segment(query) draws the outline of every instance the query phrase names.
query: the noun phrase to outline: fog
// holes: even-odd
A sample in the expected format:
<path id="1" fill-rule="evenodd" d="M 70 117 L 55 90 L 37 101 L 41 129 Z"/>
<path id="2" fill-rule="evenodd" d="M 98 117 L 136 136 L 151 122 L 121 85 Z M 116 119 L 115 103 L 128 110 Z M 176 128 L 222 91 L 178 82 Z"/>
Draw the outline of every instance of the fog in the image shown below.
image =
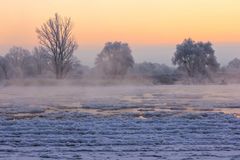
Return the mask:
<path id="1" fill-rule="evenodd" d="M 171 66 L 172 64 L 170 60 L 175 50 L 175 44 L 171 44 L 163 45 L 165 44 L 153 45 L 146 45 L 134 44 L 130 44 L 132 49 L 132 53 L 134 57 L 136 62 L 139 63 L 146 61 L 150 62 L 163 64 L 163 63 Z M 236 57 L 239 57 L 240 49 L 240 44 L 232 43 L 234 44 L 228 43 L 224 44 L 224 43 L 221 44 L 217 43 L 219 44 L 214 44 L 214 49 L 216 50 L 216 54 L 220 63 L 223 65 L 227 65 L 227 63 L 231 60 Z M 75 54 L 81 61 L 83 65 L 88 65 L 89 67 L 93 67 L 94 65 L 94 59 L 100 51 L 104 42 L 101 42 L 103 43 L 98 45 L 88 44 L 79 44 L 79 47 Z M 0 45 L 0 55 L 4 55 L 12 46 L 11 44 L 7 45 Z M 23 45 L 22 45 L 23 47 L 28 49 L 30 50 L 35 46 Z M 18 47 L 18 44 L 14 44 L 17 45 Z"/>

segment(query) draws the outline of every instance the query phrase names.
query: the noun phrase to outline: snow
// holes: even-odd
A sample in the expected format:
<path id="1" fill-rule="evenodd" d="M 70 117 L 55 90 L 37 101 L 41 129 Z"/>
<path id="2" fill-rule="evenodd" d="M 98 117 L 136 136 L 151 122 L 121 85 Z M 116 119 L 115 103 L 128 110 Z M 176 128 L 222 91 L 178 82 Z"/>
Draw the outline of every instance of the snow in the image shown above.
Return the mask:
<path id="1" fill-rule="evenodd" d="M 135 160 L 140 159 L 155 160 L 159 159 L 174 160 L 193 160 L 197 159 L 212 160 L 236 160 L 240 159 L 240 104 L 239 93 L 240 85 L 219 85 L 193 86 L 175 85 L 173 86 L 130 86 L 88 87 L 71 86 L 59 87 L 4 87 L 0 89 L 0 159 L 8 159 L 12 160 L 17 159 L 23 160 L 54 159 L 69 159 L 100 160 L 107 159 L 120 160 L 128 159 Z"/>

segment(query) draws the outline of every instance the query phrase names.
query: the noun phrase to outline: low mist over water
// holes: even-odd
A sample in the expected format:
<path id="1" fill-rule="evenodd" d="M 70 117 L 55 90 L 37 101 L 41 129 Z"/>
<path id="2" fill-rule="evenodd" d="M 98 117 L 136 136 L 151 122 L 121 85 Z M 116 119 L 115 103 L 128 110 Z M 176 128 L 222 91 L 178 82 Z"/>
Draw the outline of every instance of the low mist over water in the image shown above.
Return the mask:
<path id="1" fill-rule="evenodd" d="M 47 86 L 43 87 L 35 86 L 12 86 L 1 88 L 0 97 L 0 121 L 1 125 L 0 129 L 1 143 L 0 148 L 1 158 L 6 159 L 15 159 L 20 157 L 20 159 L 74 159 L 78 158 L 89 159 L 105 159 L 109 157 L 113 159 L 137 159 L 141 158 L 154 159 L 162 158 L 172 160 L 179 158 L 196 158 L 213 159 L 217 157 L 221 159 L 228 159 L 239 157 L 239 132 L 240 116 L 239 85 L 194 85 L 188 86 L 184 85 L 160 86 L 121 86 L 89 87 L 62 85 L 64 86 Z"/>

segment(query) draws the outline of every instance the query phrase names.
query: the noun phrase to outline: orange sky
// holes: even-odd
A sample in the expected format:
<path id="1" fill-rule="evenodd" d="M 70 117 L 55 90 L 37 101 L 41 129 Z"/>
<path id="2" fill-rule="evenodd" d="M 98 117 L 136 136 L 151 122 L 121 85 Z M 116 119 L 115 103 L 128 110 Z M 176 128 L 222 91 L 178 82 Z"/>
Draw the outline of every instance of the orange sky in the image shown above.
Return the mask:
<path id="1" fill-rule="evenodd" d="M 164 44 L 175 44 L 181 42 L 184 38 L 191 37 L 197 40 L 209 40 L 218 43 L 240 43 L 240 0 L 198 0 L 142 0 L 0 0 L 0 20 L 2 21 L 0 27 L 0 45 L 36 45 L 37 41 L 36 36 L 35 29 L 44 22 L 56 12 L 64 16 L 72 17 L 74 24 L 74 35 L 76 39 L 80 44 L 95 45 L 101 45 L 107 41 L 119 40 L 128 42 L 131 44 L 149 45 Z"/>

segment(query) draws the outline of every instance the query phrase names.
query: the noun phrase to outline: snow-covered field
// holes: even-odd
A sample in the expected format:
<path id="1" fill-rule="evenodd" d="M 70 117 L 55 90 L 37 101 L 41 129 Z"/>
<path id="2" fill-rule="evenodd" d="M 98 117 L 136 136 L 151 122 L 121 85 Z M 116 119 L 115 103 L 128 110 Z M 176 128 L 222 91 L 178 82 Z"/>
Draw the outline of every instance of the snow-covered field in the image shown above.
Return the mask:
<path id="1" fill-rule="evenodd" d="M 102 160 L 109 159 L 117 160 L 132 159 L 153 160 L 157 159 L 176 160 L 240 160 L 240 85 L 207 85 L 203 86 L 199 85 L 194 86 L 174 85 L 172 86 L 144 86 L 88 87 L 71 86 L 59 87 L 4 87 L 0 88 L 0 159 L 8 160 L 9 159 L 27 160 L 42 159 L 65 159 Z"/>

